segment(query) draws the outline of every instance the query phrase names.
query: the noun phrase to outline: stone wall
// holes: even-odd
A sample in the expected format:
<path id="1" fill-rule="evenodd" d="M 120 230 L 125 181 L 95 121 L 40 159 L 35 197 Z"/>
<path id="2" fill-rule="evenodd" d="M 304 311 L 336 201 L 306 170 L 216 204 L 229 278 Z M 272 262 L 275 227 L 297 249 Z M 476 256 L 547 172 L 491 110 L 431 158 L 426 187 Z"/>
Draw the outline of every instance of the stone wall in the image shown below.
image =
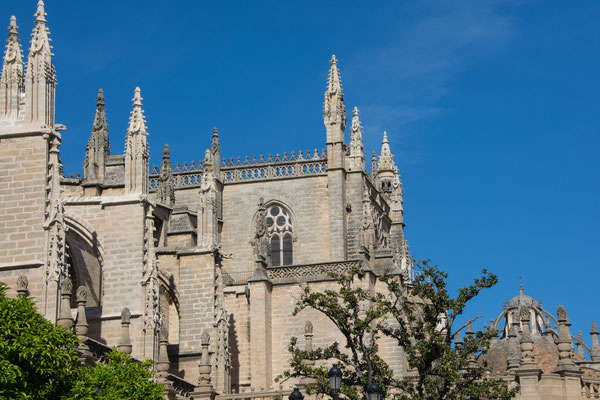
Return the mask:
<path id="1" fill-rule="evenodd" d="M 223 199 L 223 214 L 222 251 L 227 254 L 232 254 L 232 258 L 225 259 L 223 263 L 226 271 L 234 273 L 253 270 L 253 254 L 250 242 L 253 238 L 254 232 L 253 219 L 257 210 L 258 199 L 262 196 L 267 205 L 271 202 L 279 202 L 288 208 L 292 215 L 294 233 L 293 254 L 294 264 L 314 263 L 329 259 L 329 226 L 327 198 L 328 193 L 326 176 L 320 176 L 276 181 L 262 181 L 225 185 Z"/>

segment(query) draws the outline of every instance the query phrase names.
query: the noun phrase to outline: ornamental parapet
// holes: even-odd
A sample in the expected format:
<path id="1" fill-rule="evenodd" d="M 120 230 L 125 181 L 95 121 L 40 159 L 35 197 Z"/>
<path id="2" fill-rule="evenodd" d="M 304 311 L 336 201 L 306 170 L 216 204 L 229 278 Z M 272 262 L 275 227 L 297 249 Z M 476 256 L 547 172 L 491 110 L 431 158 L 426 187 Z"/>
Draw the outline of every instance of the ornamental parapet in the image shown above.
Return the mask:
<path id="1" fill-rule="evenodd" d="M 266 157 L 262 156 L 242 159 L 238 157 L 236 161 L 232 158 L 222 161 L 220 168 L 222 179 L 225 184 L 255 181 L 285 179 L 312 176 L 325 175 L 327 171 L 327 156 L 324 149 L 320 154 L 316 149 L 312 151 L 284 153 L 281 157 L 278 153 L 274 157 L 270 154 Z M 204 167 L 201 161 L 195 162 L 193 161 L 189 163 L 185 162 L 181 165 L 176 162 L 173 170 L 174 188 L 183 188 L 200 186 Z M 159 185 L 159 170 L 155 165 L 150 172 L 150 191 L 156 191 Z"/>

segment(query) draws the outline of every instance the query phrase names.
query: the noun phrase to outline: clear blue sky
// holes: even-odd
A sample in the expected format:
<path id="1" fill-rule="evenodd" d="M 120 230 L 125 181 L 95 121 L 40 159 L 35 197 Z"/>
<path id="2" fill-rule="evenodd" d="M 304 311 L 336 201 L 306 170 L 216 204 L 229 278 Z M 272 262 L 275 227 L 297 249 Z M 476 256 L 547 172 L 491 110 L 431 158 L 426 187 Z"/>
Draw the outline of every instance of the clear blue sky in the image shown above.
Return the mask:
<path id="1" fill-rule="evenodd" d="M 379 151 L 383 129 L 387 130 L 404 185 L 407 239 L 415 256 L 429 258 L 449 272 L 452 288 L 471 280 L 483 266 L 499 275 L 500 284 L 480 297 L 469 313 L 483 313 L 486 320 L 500 312 L 503 302 L 517 293 L 521 274 L 526 292 L 542 302 L 554 314 L 559 303 L 565 306 L 574 325 L 588 338 L 591 319 L 598 319 L 600 216 L 599 157 L 600 141 L 600 2 L 596 1 L 300 1 L 294 2 L 272 1 L 46 1 L 58 77 L 56 121 L 67 125 L 61 152 L 66 174 L 81 172 L 85 143 L 91 131 L 97 88 L 105 89 L 112 153 L 122 153 L 134 86 L 141 86 L 150 135 L 151 164 L 159 164 L 162 145 L 169 142 L 174 162 L 201 160 L 213 126 L 218 126 L 225 158 L 323 148 L 326 136 L 322 120 L 322 104 L 329 59 L 333 52 L 339 58 L 347 108 L 360 107 L 367 152 Z M 4 2 L 1 16 L 8 26 L 10 14 L 16 14 L 25 51 L 28 47 L 36 0 Z"/>

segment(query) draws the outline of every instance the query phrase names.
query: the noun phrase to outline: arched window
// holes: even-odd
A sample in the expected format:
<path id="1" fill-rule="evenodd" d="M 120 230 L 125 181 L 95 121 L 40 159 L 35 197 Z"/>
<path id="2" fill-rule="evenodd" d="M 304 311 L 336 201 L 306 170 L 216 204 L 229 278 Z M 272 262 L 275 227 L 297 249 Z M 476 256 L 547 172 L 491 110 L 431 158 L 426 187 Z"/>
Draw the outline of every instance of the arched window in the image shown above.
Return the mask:
<path id="1" fill-rule="evenodd" d="M 279 205 L 273 204 L 267 208 L 267 224 L 268 232 L 270 236 L 272 266 L 293 265 L 293 230 L 292 221 L 289 212 Z"/>

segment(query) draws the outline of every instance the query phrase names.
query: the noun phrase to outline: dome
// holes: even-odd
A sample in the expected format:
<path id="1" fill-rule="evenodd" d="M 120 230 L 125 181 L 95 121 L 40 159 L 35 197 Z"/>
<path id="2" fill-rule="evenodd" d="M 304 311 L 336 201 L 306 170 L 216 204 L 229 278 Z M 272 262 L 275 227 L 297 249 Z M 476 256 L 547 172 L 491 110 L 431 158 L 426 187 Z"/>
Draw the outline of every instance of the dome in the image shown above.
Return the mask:
<path id="1" fill-rule="evenodd" d="M 558 348 L 552 341 L 540 336 L 536 335 L 531 337 L 534 344 L 534 359 L 544 373 L 550 373 L 557 367 L 559 358 Z M 509 352 L 509 342 L 508 338 L 504 338 L 493 344 L 485 355 L 480 357 L 479 363 L 487 361 L 487 368 L 490 372 L 490 377 L 505 375 L 507 370 L 507 356 Z"/>
<path id="2" fill-rule="evenodd" d="M 538 308 L 540 307 L 538 303 L 531 297 L 524 294 L 522 284 L 518 295 L 512 298 L 507 304 L 507 308 L 518 308 L 521 306 L 535 307 Z"/>

